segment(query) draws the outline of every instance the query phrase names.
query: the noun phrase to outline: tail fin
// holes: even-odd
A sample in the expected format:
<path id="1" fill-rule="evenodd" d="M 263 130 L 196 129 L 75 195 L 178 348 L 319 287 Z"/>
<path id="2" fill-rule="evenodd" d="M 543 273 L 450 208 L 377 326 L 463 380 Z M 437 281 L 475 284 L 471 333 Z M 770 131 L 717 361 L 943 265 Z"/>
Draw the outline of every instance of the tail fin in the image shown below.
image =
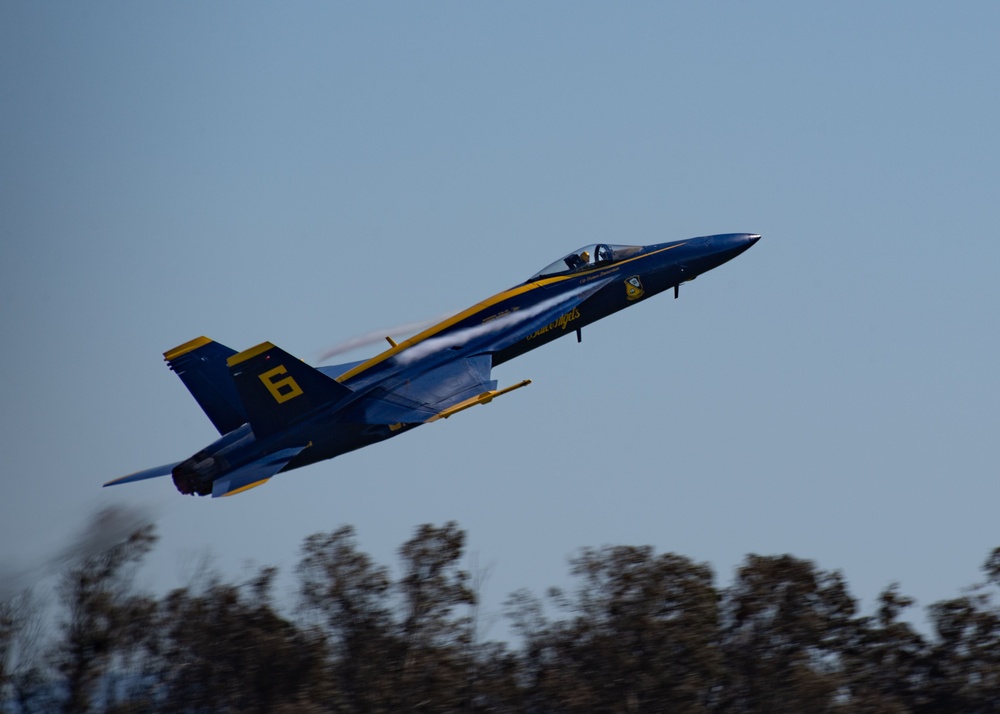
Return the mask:
<path id="1" fill-rule="evenodd" d="M 219 432 L 224 435 L 248 421 L 246 414 L 227 364 L 227 359 L 236 354 L 235 350 L 202 336 L 170 350 L 163 355 L 170 368 L 177 374 Z"/>
<path id="2" fill-rule="evenodd" d="M 264 343 L 229 357 L 227 361 L 236 389 L 256 438 L 261 439 L 290 425 L 292 421 L 323 405 L 338 402 L 353 393 L 349 388 L 270 343 Z"/>

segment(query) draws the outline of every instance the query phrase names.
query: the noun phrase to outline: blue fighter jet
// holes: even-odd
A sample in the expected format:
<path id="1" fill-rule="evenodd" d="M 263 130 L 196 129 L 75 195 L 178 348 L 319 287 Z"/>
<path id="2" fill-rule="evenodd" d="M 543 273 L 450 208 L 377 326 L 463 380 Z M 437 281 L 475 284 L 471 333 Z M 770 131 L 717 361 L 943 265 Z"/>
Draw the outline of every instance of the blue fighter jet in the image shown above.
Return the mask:
<path id="1" fill-rule="evenodd" d="M 106 486 L 170 475 L 181 494 L 228 496 L 259 486 L 277 474 L 321 461 L 389 438 L 426 423 L 445 418 L 529 384 L 529 379 L 498 390 L 491 368 L 574 331 L 580 340 L 581 327 L 672 288 L 676 298 L 680 285 L 740 255 L 761 237 L 739 232 L 645 246 L 593 244 L 566 255 L 525 280 L 397 344 L 387 336 L 391 348 L 367 360 L 342 365 L 313 368 L 267 341 L 240 353 L 202 336 L 165 352 L 164 359 L 180 378 L 222 436 L 190 458 L 109 481 Z"/>

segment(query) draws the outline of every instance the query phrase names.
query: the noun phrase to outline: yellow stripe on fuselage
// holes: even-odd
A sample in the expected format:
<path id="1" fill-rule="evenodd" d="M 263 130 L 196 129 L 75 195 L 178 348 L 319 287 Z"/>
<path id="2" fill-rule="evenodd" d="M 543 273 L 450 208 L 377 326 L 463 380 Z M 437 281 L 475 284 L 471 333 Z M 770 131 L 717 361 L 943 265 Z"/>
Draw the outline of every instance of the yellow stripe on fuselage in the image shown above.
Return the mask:
<path id="1" fill-rule="evenodd" d="M 560 282 L 585 273 L 577 273 L 570 276 L 559 276 L 521 285 L 499 293 L 441 322 L 381 353 L 343 374 L 336 379 L 342 382 L 353 377 L 419 343 L 472 316 L 508 299 L 535 289 L 541 286 Z"/>
<path id="2" fill-rule="evenodd" d="M 503 301 L 541 287 L 585 276 L 594 272 L 615 267 L 668 250 L 683 246 L 686 242 L 663 248 L 654 252 L 635 256 L 609 265 L 596 266 L 588 270 L 566 275 L 561 275 L 530 282 L 501 292 L 427 329 L 366 361 L 336 378 L 340 382 L 350 379 L 360 374 L 407 349 L 453 326 L 458 323 Z"/>

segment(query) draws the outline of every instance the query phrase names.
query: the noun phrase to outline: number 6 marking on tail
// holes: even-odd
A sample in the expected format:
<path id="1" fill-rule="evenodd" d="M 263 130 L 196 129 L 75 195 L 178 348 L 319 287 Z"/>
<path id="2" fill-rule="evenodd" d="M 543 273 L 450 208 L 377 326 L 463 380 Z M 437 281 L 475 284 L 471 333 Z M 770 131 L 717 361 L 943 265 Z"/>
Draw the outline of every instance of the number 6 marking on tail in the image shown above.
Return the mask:
<path id="1" fill-rule="evenodd" d="M 290 376 L 280 379 L 275 378 L 287 374 L 287 370 L 281 364 L 273 369 L 259 375 L 260 379 L 278 403 L 283 403 L 304 393 L 303 391 L 294 379 Z"/>

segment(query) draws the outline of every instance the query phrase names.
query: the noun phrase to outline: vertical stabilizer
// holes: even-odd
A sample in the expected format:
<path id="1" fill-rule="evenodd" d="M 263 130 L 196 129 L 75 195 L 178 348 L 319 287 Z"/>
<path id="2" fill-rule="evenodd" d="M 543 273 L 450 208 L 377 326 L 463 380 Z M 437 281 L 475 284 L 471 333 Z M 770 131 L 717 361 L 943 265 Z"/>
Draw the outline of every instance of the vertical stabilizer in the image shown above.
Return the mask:
<path id="1" fill-rule="evenodd" d="M 236 354 L 235 350 L 202 336 L 165 352 L 164 358 L 170 368 L 178 375 L 220 434 L 226 434 L 248 421 L 227 363 L 228 358 Z"/>
<path id="2" fill-rule="evenodd" d="M 270 343 L 266 342 L 227 358 L 228 366 L 251 427 L 257 439 L 262 439 L 289 426 L 296 420 L 322 406 L 339 402 L 353 393 L 349 388 Z"/>

